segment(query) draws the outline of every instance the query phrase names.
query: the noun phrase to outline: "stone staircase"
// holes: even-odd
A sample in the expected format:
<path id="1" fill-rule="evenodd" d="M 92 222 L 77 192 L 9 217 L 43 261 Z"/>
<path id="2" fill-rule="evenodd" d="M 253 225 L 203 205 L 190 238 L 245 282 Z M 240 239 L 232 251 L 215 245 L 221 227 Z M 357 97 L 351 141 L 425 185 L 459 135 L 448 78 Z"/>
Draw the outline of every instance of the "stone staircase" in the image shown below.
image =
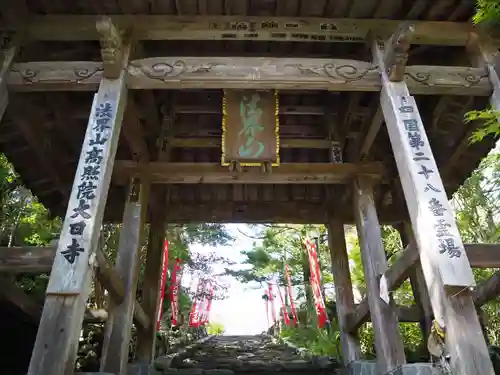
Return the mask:
<path id="1" fill-rule="evenodd" d="M 176 353 L 157 358 L 152 366 L 136 364 L 130 364 L 126 375 L 236 375 L 240 374 L 251 375 L 268 375 L 279 373 L 286 375 L 334 375 L 380 375 L 375 361 L 354 361 L 345 369 L 337 359 L 325 356 L 313 356 L 302 350 L 287 344 L 278 342 L 270 335 L 264 334 L 255 336 L 212 336 L 206 337 Z M 421 364 L 408 364 L 400 367 L 386 375 L 442 375 L 428 363 Z M 75 373 L 79 375 L 115 375 L 107 373 Z"/>
<path id="2" fill-rule="evenodd" d="M 335 359 L 324 356 L 309 356 L 300 350 L 285 344 L 279 343 L 269 335 L 259 335 L 257 336 L 224 336 L 210 337 L 200 343 L 187 348 L 184 352 L 169 356 L 158 358 L 155 362 L 154 375 L 235 375 L 239 373 L 254 374 L 272 374 L 279 372 L 290 374 L 332 374 L 341 366 Z"/>

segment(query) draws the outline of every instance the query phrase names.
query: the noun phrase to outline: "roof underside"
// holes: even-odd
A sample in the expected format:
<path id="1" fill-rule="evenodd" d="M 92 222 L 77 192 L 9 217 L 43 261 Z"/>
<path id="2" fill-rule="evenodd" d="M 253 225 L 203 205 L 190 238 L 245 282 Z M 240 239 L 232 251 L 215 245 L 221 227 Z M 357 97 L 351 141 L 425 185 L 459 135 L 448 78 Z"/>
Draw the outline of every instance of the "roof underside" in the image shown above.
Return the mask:
<path id="1" fill-rule="evenodd" d="M 0 126 L 0 149 L 12 162 L 26 184 L 54 214 L 63 215 L 68 203 L 63 190 L 70 191 L 94 92 L 11 92 L 7 110 Z M 300 17 L 371 18 L 467 21 L 472 15 L 474 1 L 442 0 L 429 1 L 377 0 L 148 0 L 72 0 L 25 0 L 30 14 L 81 14 L 116 13 L 190 15 L 235 15 Z M 209 221 L 244 222 L 271 221 L 324 222 L 324 202 L 343 195 L 348 185 L 236 185 L 184 184 L 168 186 L 168 218 L 172 221 Z M 129 99 L 135 104 L 150 155 L 155 155 L 161 125 L 167 111 L 172 114 L 174 145 L 169 155 L 172 162 L 220 162 L 221 104 L 222 90 L 205 90 L 133 90 Z M 337 132 L 344 135 L 343 160 L 350 162 L 378 107 L 379 95 L 375 92 L 338 92 L 289 90 L 280 92 L 280 139 L 328 139 L 328 118 L 334 121 Z M 438 164 L 450 195 L 494 145 L 492 139 L 470 146 L 467 141 L 475 124 L 464 124 L 463 115 L 467 110 L 485 108 L 487 97 L 417 95 L 416 99 Z M 169 41 L 141 41 L 141 57 L 172 56 L 251 56 L 340 58 L 370 61 L 370 53 L 364 44 L 356 43 L 261 42 L 251 41 Z M 101 61 L 99 41 L 45 42 L 31 42 L 27 41 L 15 61 Z M 408 65 L 430 65 L 469 66 L 464 47 L 414 46 L 410 50 Z M 282 163 L 305 163 L 328 162 L 328 149 L 304 146 L 297 148 L 281 148 Z M 397 174 L 387 133 L 382 125 L 367 160 L 384 162 L 392 180 Z M 392 185 L 380 185 L 375 193 L 382 220 L 402 219 L 401 202 L 387 197 Z M 114 184 L 109 196 L 106 220 L 120 221 L 126 188 Z M 133 151 L 122 134 L 117 154 L 117 160 L 133 160 Z M 47 171 L 47 159 L 57 173 Z M 37 147 L 47 155 L 44 162 Z M 345 210 L 350 212 L 350 202 L 346 202 Z"/>

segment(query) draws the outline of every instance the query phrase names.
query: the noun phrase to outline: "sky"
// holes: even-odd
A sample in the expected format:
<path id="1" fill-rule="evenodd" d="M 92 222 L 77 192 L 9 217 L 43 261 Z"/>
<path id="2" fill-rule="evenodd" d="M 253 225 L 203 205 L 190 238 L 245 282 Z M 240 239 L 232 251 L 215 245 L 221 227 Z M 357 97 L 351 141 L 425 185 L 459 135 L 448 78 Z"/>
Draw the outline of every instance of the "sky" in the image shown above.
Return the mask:
<path id="1" fill-rule="evenodd" d="M 218 276 L 218 280 L 229 286 L 225 300 L 213 300 L 210 315 L 210 321 L 221 323 L 225 326 L 225 335 L 249 335 L 258 334 L 267 329 L 267 321 L 265 307 L 262 297 L 264 290 L 257 285 L 242 284 L 234 278 L 230 276 Z M 248 226 L 243 224 L 226 224 L 227 231 L 236 239 L 228 246 L 220 246 L 216 247 L 196 245 L 192 245 L 190 249 L 192 252 L 204 254 L 214 252 L 219 256 L 227 258 L 239 264 L 243 262 L 245 258 L 240 251 L 251 250 L 254 240 L 246 236 L 240 232 L 251 234 Z M 225 265 L 217 266 L 214 267 L 215 274 L 224 272 Z M 183 286 L 189 286 L 191 282 L 190 278 L 186 277 L 183 281 Z M 238 264 L 230 268 L 238 268 Z"/>

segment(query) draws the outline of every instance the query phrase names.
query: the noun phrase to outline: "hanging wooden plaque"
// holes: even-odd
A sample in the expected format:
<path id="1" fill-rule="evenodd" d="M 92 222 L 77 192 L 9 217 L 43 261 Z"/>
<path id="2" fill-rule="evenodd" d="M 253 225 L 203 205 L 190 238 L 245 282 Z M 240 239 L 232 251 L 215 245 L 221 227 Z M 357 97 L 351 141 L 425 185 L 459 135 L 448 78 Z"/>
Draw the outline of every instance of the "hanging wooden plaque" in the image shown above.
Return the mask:
<path id="1" fill-rule="evenodd" d="M 267 162 L 275 166 L 279 166 L 279 119 L 278 115 L 279 105 L 277 91 L 263 90 L 225 90 L 223 100 L 222 139 L 222 154 L 221 165 L 226 166 L 233 162 L 238 162 L 243 166 L 259 166 Z"/>

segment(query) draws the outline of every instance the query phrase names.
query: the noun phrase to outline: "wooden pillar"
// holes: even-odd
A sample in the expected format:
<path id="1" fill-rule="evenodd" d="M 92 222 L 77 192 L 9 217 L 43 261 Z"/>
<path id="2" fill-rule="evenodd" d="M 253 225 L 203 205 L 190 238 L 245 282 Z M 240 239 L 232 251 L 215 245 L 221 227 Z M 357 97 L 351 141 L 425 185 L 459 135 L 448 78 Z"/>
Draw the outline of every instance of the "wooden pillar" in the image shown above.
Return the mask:
<path id="1" fill-rule="evenodd" d="M 409 272 L 409 277 L 415 302 L 420 311 L 421 317 L 420 325 L 424 343 L 426 345 L 431 329 L 433 316 L 431 304 L 420 261 L 417 261 Z M 397 227 L 399 232 L 404 250 L 410 243 L 415 242 L 415 241 L 410 223 L 406 221 Z M 413 251 L 419 251 L 414 246 Z"/>
<path id="2" fill-rule="evenodd" d="M 379 222 L 376 211 L 373 194 L 373 181 L 367 177 L 361 176 L 355 180 L 353 193 L 354 199 L 354 209 L 357 229 L 361 251 L 361 255 L 367 287 L 367 298 L 375 336 L 375 344 L 377 356 L 377 362 L 380 374 L 385 374 L 405 363 L 405 356 L 403 344 L 399 331 L 397 313 L 386 284 L 385 289 L 382 276 L 387 270 L 388 265 L 382 241 Z"/>
<path id="3" fill-rule="evenodd" d="M 79 336 L 91 284 L 96 249 L 98 245 L 100 233 L 122 122 L 127 95 L 124 70 L 115 75 L 104 74 L 94 99 L 75 177 L 46 293 L 46 298 L 27 375 L 36 375 L 73 374 Z M 119 60 L 123 67 L 128 60 L 128 53 L 120 53 Z M 113 48 L 116 53 L 124 51 Z M 97 22 L 98 31 L 102 22 Z"/>
<path id="4" fill-rule="evenodd" d="M 27 375 L 73 374 L 74 364 L 80 331 L 86 304 L 89 295 L 92 269 L 88 264 L 93 264 L 91 254 L 97 247 L 118 143 L 126 97 L 125 79 L 123 73 L 116 79 L 103 78 L 94 99 L 80 158 L 63 226 L 46 293 L 46 299 Z"/>
<path id="5" fill-rule="evenodd" d="M 338 320 L 341 332 L 340 335 L 343 359 L 345 365 L 360 358 L 360 344 L 356 334 L 348 332 L 346 328 L 347 314 L 354 312 L 355 309 L 353 292 L 345 239 L 344 227 L 342 222 L 334 219 L 329 219 L 328 224 L 328 237 L 335 288 L 336 305 Z"/>
<path id="6" fill-rule="evenodd" d="M 163 245 L 166 234 L 166 224 L 165 215 L 167 208 L 167 200 L 168 188 L 164 186 L 153 186 L 150 226 L 147 251 L 145 274 L 143 285 L 141 286 L 144 310 L 151 322 L 149 329 L 138 329 L 137 336 L 136 360 L 149 364 L 152 360 L 155 352 L 156 328 L 160 297 L 161 274 L 163 261 Z M 172 99 L 169 97 L 167 102 L 162 109 L 163 116 L 158 136 L 157 151 L 157 159 L 160 161 L 168 161 L 170 157 L 170 151 L 173 126 L 173 122 Z"/>
<path id="7" fill-rule="evenodd" d="M 414 98 L 410 94 L 404 80 L 404 53 L 409 47 L 409 38 L 412 32 L 412 27 L 405 27 L 398 31 L 383 49 L 377 42 L 373 43 L 374 60 L 380 69 L 382 85 L 381 98 L 381 105 L 394 154 L 417 245 L 419 250 L 422 267 L 436 321 L 446 329 L 446 348 L 451 358 L 450 364 L 454 375 L 490 375 L 494 373 L 470 292 L 470 288 L 475 286 L 475 280 L 440 176 Z"/>
<path id="8" fill-rule="evenodd" d="M 165 238 L 166 227 L 165 216 L 166 203 L 165 202 L 165 193 L 163 187 L 159 186 L 155 186 L 155 201 L 158 205 L 157 210 L 152 211 L 147 249 L 146 262 L 144 281 L 142 287 L 142 305 L 146 314 L 150 320 L 150 327 L 143 329 L 138 328 L 137 335 L 137 340 L 136 359 L 141 362 L 150 363 L 153 359 L 155 348 L 156 328 L 159 305 L 161 274 L 161 269 L 163 262 L 163 245 Z"/>
<path id="9" fill-rule="evenodd" d="M 4 114 L 8 103 L 7 78 L 16 53 L 17 49 L 16 47 L 12 47 L 4 51 L 0 51 L 1 52 L 0 59 L 1 57 L 0 74 L 0 122 Z"/>
<path id="10" fill-rule="evenodd" d="M 120 233 L 115 269 L 118 275 L 125 281 L 125 297 L 121 304 L 117 305 L 110 301 L 108 320 L 106 326 L 101 361 L 101 371 L 122 375 L 126 374 L 126 367 L 128 360 L 134 310 L 136 302 L 136 294 L 140 265 L 140 251 L 143 241 L 145 214 L 146 216 L 149 191 L 149 183 L 138 184 L 137 181 L 132 184 L 129 198 L 125 205 L 122 227 Z"/>

